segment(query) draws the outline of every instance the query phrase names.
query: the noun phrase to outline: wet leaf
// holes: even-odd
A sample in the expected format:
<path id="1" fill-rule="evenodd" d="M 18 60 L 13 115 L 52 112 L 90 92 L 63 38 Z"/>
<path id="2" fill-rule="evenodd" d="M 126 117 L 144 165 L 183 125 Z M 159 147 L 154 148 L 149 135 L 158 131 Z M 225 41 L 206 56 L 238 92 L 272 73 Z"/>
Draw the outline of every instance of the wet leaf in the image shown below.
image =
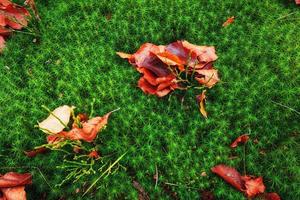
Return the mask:
<path id="1" fill-rule="evenodd" d="M 256 178 L 252 177 L 245 175 L 247 176 L 242 176 L 242 180 L 244 181 L 245 189 L 246 187 L 245 191 L 244 191 L 247 196 L 251 198 L 252 197 L 254 197 L 259 194 L 264 192 L 265 190 L 265 186 L 263 182 L 263 178 L 262 177 L 258 177 Z"/>
<path id="2" fill-rule="evenodd" d="M 142 76 L 138 82 L 138 86 L 142 89 L 144 93 L 155 95 L 161 97 L 165 96 L 176 89 L 183 89 L 186 87 L 182 87 L 183 82 L 190 83 L 188 80 L 184 80 L 180 77 L 182 73 L 190 75 L 197 80 L 202 85 L 204 85 L 210 88 L 216 84 L 219 80 L 217 71 L 213 67 L 212 62 L 218 58 L 215 52 L 215 48 L 210 46 L 200 46 L 192 44 L 186 41 L 176 41 L 166 46 L 162 45 L 158 46 L 150 43 L 146 43 L 141 46 L 135 54 L 129 54 L 122 52 L 116 52 L 122 58 L 126 58 L 136 69 Z"/>
<path id="3" fill-rule="evenodd" d="M 24 152 L 26 156 L 31 158 L 37 156 L 35 155 L 46 153 L 47 151 L 48 150 L 44 147 L 42 147 L 29 151 L 24 151 Z"/>
<path id="4" fill-rule="evenodd" d="M 244 134 L 242 135 L 235 139 L 235 140 L 230 146 L 231 148 L 235 148 L 241 143 L 246 143 L 249 139 L 249 135 L 248 134 Z"/>
<path id="5" fill-rule="evenodd" d="M 245 188 L 244 183 L 239 172 L 235 169 L 231 167 L 224 165 L 221 164 L 216 166 L 211 169 L 213 173 L 215 173 L 218 175 L 231 185 L 237 189 L 241 191 L 243 191 Z"/>
<path id="6" fill-rule="evenodd" d="M 0 199 L 7 200 L 26 200 L 26 193 L 24 189 L 25 189 L 25 185 L 33 183 L 32 182 L 32 177 L 30 173 L 21 174 L 13 172 L 9 172 L 2 176 L 0 174 Z M 1 198 L 1 194 L 2 192 L 2 196 Z"/>
<path id="7" fill-rule="evenodd" d="M 85 122 L 81 122 L 81 128 L 76 125 L 73 125 L 73 128 L 69 131 L 62 131 L 56 134 L 52 135 L 47 136 L 48 143 L 52 144 L 58 142 L 68 139 L 69 140 L 83 140 L 87 142 L 92 142 L 97 136 L 98 132 L 102 130 L 106 125 L 109 117 L 111 113 L 112 112 L 108 113 L 102 117 L 97 117 L 90 119 L 89 120 Z"/>
<path id="8" fill-rule="evenodd" d="M 244 193 L 247 197 L 252 198 L 258 195 L 259 194 L 264 193 L 265 189 L 265 186 L 263 182 L 263 178 L 261 177 L 256 177 L 247 175 L 243 176 L 241 176 L 239 172 L 235 169 L 231 167 L 221 164 L 216 166 L 211 169 L 213 173 L 215 173 L 218 175 L 231 185 L 240 191 Z"/>

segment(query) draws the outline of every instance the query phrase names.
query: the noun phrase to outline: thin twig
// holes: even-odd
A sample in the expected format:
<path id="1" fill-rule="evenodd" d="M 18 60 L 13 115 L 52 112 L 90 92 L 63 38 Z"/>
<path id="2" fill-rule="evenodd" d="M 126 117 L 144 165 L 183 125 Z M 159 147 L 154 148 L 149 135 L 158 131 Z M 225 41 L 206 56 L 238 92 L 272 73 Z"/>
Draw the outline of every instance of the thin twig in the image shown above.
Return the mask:
<path id="1" fill-rule="evenodd" d="M 158 176 L 158 172 L 157 165 L 155 165 L 156 172 L 155 175 L 155 190 L 157 188 L 159 175 Z"/>
<path id="2" fill-rule="evenodd" d="M 94 186 L 106 173 L 110 172 L 111 169 L 125 156 L 127 152 L 126 152 L 123 154 L 112 164 L 100 175 L 101 176 L 97 178 L 91 185 L 84 193 L 82 196 L 82 197 L 86 195 Z"/>
<path id="3" fill-rule="evenodd" d="M 299 116 L 300 114 L 300 112 L 292 108 L 280 103 L 276 102 L 272 100 L 271 99 L 272 102 L 278 105 L 288 109 L 298 114 Z"/>
<path id="4" fill-rule="evenodd" d="M 294 12 L 292 12 L 284 15 L 274 20 L 280 20 L 285 18 L 298 12 L 296 11 Z"/>

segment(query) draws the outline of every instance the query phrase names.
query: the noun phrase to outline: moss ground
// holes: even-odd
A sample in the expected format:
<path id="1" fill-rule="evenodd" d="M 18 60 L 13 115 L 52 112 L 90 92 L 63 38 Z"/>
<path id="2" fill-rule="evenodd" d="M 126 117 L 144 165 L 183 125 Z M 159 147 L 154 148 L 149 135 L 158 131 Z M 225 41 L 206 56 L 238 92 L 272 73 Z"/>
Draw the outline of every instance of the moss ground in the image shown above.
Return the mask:
<path id="1" fill-rule="evenodd" d="M 120 106 L 121 110 L 113 114 L 107 127 L 96 141 L 101 144 L 101 154 L 114 153 L 116 158 L 128 150 L 131 150 L 120 163 L 129 170 L 122 170 L 99 183 L 100 188 L 85 199 L 137 199 L 137 192 L 132 185 L 132 179 L 138 180 L 153 199 L 173 199 L 163 188 L 162 181 L 179 185 L 169 187 L 181 199 L 198 199 L 200 190 L 212 190 L 218 199 L 243 199 L 242 195 L 211 173 L 210 168 L 219 163 L 231 165 L 243 171 L 243 148 L 232 150 L 228 147 L 232 140 L 239 135 L 251 131 L 251 138 L 257 138 L 258 144 L 250 141 L 246 148 L 246 167 L 249 174 L 263 176 L 268 191 L 276 191 L 285 199 L 300 199 L 299 136 L 299 123 L 300 115 L 275 103 L 281 103 L 299 111 L 300 75 L 300 9 L 290 0 L 245 0 L 241 1 L 191 0 L 162 1 L 126 0 L 113 1 L 79 0 L 74 1 L 56 0 L 39 0 L 37 4 L 42 20 L 39 26 L 41 31 L 39 40 L 33 44 L 33 36 L 22 34 L 15 34 L 7 43 L 7 47 L 0 59 L 0 131 L 0 166 L 10 167 L 23 166 L 40 168 L 51 185 L 55 185 L 62 180 L 65 173 L 54 168 L 63 159 L 61 154 L 53 153 L 31 159 L 24 157 L 23 150 L 45 143 L 45 135 L 33 127 L 37 122 L 48 115 L 40 106 L 44 104 L 51 108 L 64 104 L 75 105 L 78 111 L 89 112 L 92 99 L 96 98 L 95 111 L 99 116 Z M 175 92 L 168 97 L 161 99 L 143 94 L 141 90 L 136 87 L 139 74 L 124 60 L 115 55 L 115 51 L 135 52 L 140 45 L 146 42 L 158 44 L 166 44 L 179 39 L 185 39 L 197 45 L 215 45 L 219 58 L 214 66 L 219 70 L 222 82 L 208 91 L 207 111 L 210 117 L 206 120 L 200 116 L 193 92 Z M 85 181 L 60 187 L 51 191 L 37 171 L 33 168 L 29 169 L 34 175 L 34 184 L 27 189 L 31 199 L 36 199 L 44 193 L 48 193 L 48 199 L 57 199 L 63 195 L 68 199 L 82 199 L 75 191 Z M 223 29 L 222 24 L 229 16 L 236 16 L 236 22 Z M 155 172 L 156 165 L 160 176 L 157 188 L 152 178 Z M 208 173 L 206 177 L 199 176 L 204 171 Z M 234 155 L 239 157 L 231 160 L 227 158 Z M 185 94 L 185 101 L 181 105 L 181 98 Z"/>

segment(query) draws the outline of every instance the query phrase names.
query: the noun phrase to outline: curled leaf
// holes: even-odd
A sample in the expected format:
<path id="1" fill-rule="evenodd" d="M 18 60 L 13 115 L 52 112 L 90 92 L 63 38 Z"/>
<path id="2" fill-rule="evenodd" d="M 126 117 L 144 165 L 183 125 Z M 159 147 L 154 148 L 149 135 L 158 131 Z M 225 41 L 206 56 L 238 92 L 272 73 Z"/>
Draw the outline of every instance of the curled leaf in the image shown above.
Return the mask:
<path id="1" fill-rule="evenodd" d="M 96 138 L 99 131 L 103 129 L 106 125 L 109 117 L 111 113 L 112 112 L 108 113 L 102 117 L 97 117 L 90 119 L 86 122 L 81 122 L 81 128 L 76 125 L 69 131 L 62 131 L 56 134 L 47 136 L 48 143 L 52 144 L 61 141 L 68 139 L 71 140 L 83 140 L 87 142 L 91 142 Z"/>
<path id="2" fill-rule="evenodd" d="M 22 174 L 14 172 L 9 172 L 2 176 L 0 176 L 0 188 L 6 188 L 20 186 L 24 185 L 31 184 L 32 180 L 31 174 L 29 173 Z"/>
<path id="3" fill-rule="evenodd" d="M 201 84 L 204 85 L 209 88 L 213 87 L 218 81 L 219 83 L 218 71 L 214 69 L 200 69 L 195 71 L 197 72 L 196 77 L 195 79 Z"/>
<path id="4" fill-rule="evenodd" d="M 259 197 L 264 200 L 281 200 L 280 196 L 276 193 L 266 193 L 259 196 Z"/>
<path id="5" fill-rule="evenodd" d="M 92 158 L 96 159 L 100 157 L 99 153 L 95 150 L 94 150 L 92 151 L 88 154 L 89 159 L 90 158 Z"/>
<path id="6" fill-rule="evenodd" d="M 201 85 L 205 85 L 210 88 L 219 81 L 217 70 L 213 69 L 212 62 L 216 60 L 217 58 L 214 47 L 194 45 L 186 41 L 177 41 L 165 46 L 161 45 L 159 46 L 149 43 L 143 44 L 135 54 L 128 54 L 121 52 L 116 52 L 120 57 L 125 58 L 143 75 L 138 82 L 138 86 L 146 93 L 162 97 L 168 94 L 175 89 L 185 88 L 181 86 L 182 82 L 190 82 L 186 80 L 182 80 L 180 74 L 185 71 L 186 74 L 193 74 Z"/>
<path id="7" fill-rule="evenodd" d="M 2 197 L 3 195 L 2 199 L 0 195 L 0 200 L 26 200 L 26 197 L 25 186 L 17 186 L 19 187 L 6 188 L 2 188 L 0 189 L 2 193 Z"/>
<path id="8" fill-rule="evenodd" d="M 207 113 L 205 108 L 206 94 L 205 96 L 206 90 L 203 90 L 201 94 L 197 96 L 197 101 L 199 105 L 200 112 L 206 119 L 207 117 Z"/>
<path id="9" fill-rule="evenodd" d="M 122 52 L 116 52 L 117 56 L 118 55 L 122 58 L 128 59 L 129 58 L 133 55 Z"/>
<path id="10" fill-rule="evenodd" d="M 243 176 L 241 177 L 244 182 L 245 188 L 246 188 L 245 191 L 244 191 L 247 196 L 251 198 L 256 196 L 257 195 L 261 193 L 264 193 L 265 189 L 265 186 L 263 182 L 263 178 L 261 177 L 254 178 L 249 176 Z"/>
<path id="11" fill-rule="evenodd" d="M 28 5 L 33 12 L 35 16 L 39 21 L 40 19 L 40 17 L 38 11 L 36 7 L 35 2 L 34 0 L 27 0 L 23 3 L 26 5 Z"/>
<path id="12" fill-rule="evenodd" d="M 248 134 L 244 134 L 242 135 L 235 139 L 235 140 L 230 146 L 231 148 L 235 148 L 241 143 L 246 143 L 249 139 L 249 135 Z"/>
<path id="13" fill-rule="evenodd" d="M 69 122 L 71 114 L 72 110 L 73 112 L 74 107 L 70 107 L 70 106 L 65 105 L 57 108 L 53 111 L 50 114 L 47 119 L 38 124 L 40 129 L 44 132 L 50 134 L 55 134 L 60 132 L 66 127 Z"/>
<path id="14" fill-rule="evenodd" d="M 26 156 L 31 158 L 37 156 L 35 155 L 46 153 L 47 151 L 48 150 L 44 147 L 42 147 L 29 151 L 24 151 L 24 152 Z"/>
<path id="15" fill-rule="evenodd" d="M 26 198 L 25 185 L 33 183 L 32 182 L 32 177 L 30 173 L 21 174 L 13 172 L 9 172 L 2 176 L 0 174 L 0 199 L 7 200 L 26 200 Z"/>
<path id="16" fill-rule="evenodd" d="M 5 47 L 5 41 L 4 37 L 0 35 L 0 54 L 2 52 Z"/>
<path id="17" fill-rule="evenodd" d="M 235 19 L 235 17 L 233 16 L 231 17 L 230 17 L 224 22 L 222 26 L 225 27 L 233 23 Z"/>
<path id="18" fill-rule="evenodd" d="M 211 169 L 213 173 L 215 173 L 225 180 L 227 182 L 240 191 L 244 193 L 247 197 L 251 198 L 256 196 L 259 194 L 264 193 L 265 189 L 265 188 L 262 177 L 256 177 L 245 175 L 246 176 L 241 176 L 239 172 L 235 169 L 231 167 L 222 164 L 216 166 Z"/>
<path id="19" fill-rule="evenodd" d="M 231 167 L 222 164 L 216 166 L 211 169 L 213 173 L 215 173 L 218 175 L 231 185 L 237 189 L 241 191 L 243 191 L 245 188 L 244 183 L 239 172 L 235 169 Z"/>

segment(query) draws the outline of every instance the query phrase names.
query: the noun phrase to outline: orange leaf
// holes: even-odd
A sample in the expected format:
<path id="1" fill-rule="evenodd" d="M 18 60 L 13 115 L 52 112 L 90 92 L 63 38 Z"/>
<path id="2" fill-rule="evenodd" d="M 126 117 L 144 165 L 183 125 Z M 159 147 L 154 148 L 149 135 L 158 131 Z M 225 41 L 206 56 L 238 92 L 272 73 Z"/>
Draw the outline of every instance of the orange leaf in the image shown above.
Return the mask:
<path id="1" fill-rule="evenodd" d="M 0 189 L 3 194 L 3 200 L 26 200 L 26 197 L 25 186 L 17 186 L 19 187 L 3 188 Z M 0 199 L 2 199 L 1 196 Z"/>
<path id="2" fill-rule="evenodd" d="M 237 170 L 231 167 L 221 164 L 216 166 L 211 169 L 213 173 L 215 173 L 225 180 L 227 182 L 237 189 L 241 191 L 245 190 L 244 189 L 244 184 L 240 174 Z"/>
<path id="3" fill-rule="evenodd" d="M 116 52 L 116 54 L 120 56 L 122 58 L 127 59 L 131 57 L 133 55 L 122 52 Z"/>
<path id="4" fill-rule="evenodd" d="M 197 96 L 197 99 L 199 106 L 201 114 L 206 118 L 207 118 L 207 113 L 205 108 L 206 94 L 205 96 L 206 90 L 203 90 L 201 94 Z"/>
<path id="5" fill-rule="evenodd" d="M 5 47 L 5 41 L 4 37 L 0 35 L 0 54 L 2 52 Z"/>
<path id="6" fill-rule="evenodd" d="M 244 134 L 242 135 L 237 138 L 236 139 L 230 146 L 232 148 L 233 148 L 237 147 L 239 143 L 246 143 L 249 139 L 249 135 L 248 134 Z"/>
<path id="7" fill-rule="evenodd" d="M 185 69 L 184 67 L 185 61 L 182 60 L 177 56 L 167 51 L 159 53 L 156 54 L 159 59 L 165 63 L 165 64 L 170 65 L 178 66 L 178 68 L 180 71 L 184 71 Z"/>
<path id="8" fill-rule="evenodd" d="M 251 198 L 256 196 L 257 194 L 264 193 L 265 189 L 265 186 L 263 182 L 263 178 L 261 177 L 253 178 L 249 176 L 243 176 L 241 177 L 245 184 L 245 191 L 244 191 L 247 196 Z"/>
<path id="9" fill-rule="evenodd" d="M 82 128 L 76 127 L 78 126 L 73 127 L 70 131 L 63 131 L 59 133 L 47 136 L 48 143 L 53 144 L 67 139 L 72 140 L 83 140 L 87 142 L 91 142 L 96 138 L 99 131 L 103 129 L 106 125 L 109 117 L 112 112 L 108 113 L 102 117 L 97 117 L 90 119 L 86 122 L 82 122 L 81 124 Z"/>
<path id="10" fill-rule="evenodd" d="M 204 85 L 209 88 L 213 87 L 218 81 L 219 83 L 218 71 L 214 69 L 207 69 L 209 70 L 203 69 L 199 69 L 201 70 L 196 70 L 197 74 L 196 73 L 196 78 L 195 78 L 200 84 Z"/>
<path id="11" fill-rule="evenodd" d="M 0 188 L 7 188 L 11 187 L 22 186 L 27 184 L 31 184 L 32 180 L 32 177 L 30 173 L 21 174 L 19 173 L 13 172 L 9 172 L 2 176 L 0 174 Z"/>
<path id="12" fill-rule="evenodd" d="M 94 150 L 92 151 L 88 154 L 89 159 L 90 158 L 95 158 L 96 159 L 100 157 L 99 153 L 95 150 Z"/>
<path id="13" fill-rule="evenodd" d="M 222 26 L 225 27 L 233 23 L 235 19 L 235 17 L 233 16 L 231 17 L 230 17 L 224 22 Z"/>

